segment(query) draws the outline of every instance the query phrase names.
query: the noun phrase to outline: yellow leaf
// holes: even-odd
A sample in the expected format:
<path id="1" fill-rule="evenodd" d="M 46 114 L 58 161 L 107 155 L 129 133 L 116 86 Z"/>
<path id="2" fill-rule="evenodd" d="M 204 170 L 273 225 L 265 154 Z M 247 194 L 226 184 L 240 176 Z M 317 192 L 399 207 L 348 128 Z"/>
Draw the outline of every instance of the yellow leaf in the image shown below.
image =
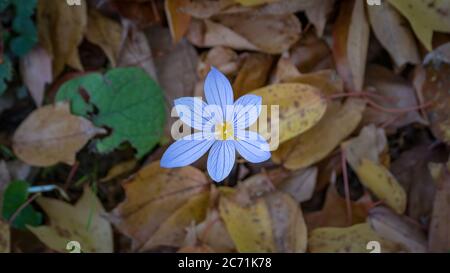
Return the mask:
<path id="1" fill-rule="evenodd" d="M 272 152 L 272 160 L 278 164 L 282 163 L 287 169 L 294 170 L 304 168 L 316 163 L 324 158 L 336 148 L 342 140 L 349 136 L 356 128 L 362 119 L 362 113 L 365 108 L 365 104 L 362 100 L 349 99 L 345 104 L 341 105 L 337 103 L 331 103 L 328 108 L 323 118 L 313 127 L 308 131 L 301 135 L 281 145 L 278 150 Z"/>
<path id="2" fill-rule="evenodd" d="M 100 179 L 100 182 L 105 182 L 113 179 L 123 175 L 123 174 L 131 172 L 137 165 L 138 164 L 137 160 L 133 159 L 128 161 L 122 162 L 112 167 L 104 178 Z"/>
<path id="3" fill-rule="evenodd" d="M 85 0 L 81 0 L 81 5 L 74 7 L 67 5 L 66 1 L 43 0 L 39 0 L 37 10 L 37 21 L 39 36 L 39 40 L 42 45 L 53 58 L 53 76 L 57 76 L 63 71 L 65 64 L 71 65 L 75 68 L 79 70 L 83 69 L 79 60 L 78 51 L 78 45 L 82 42 L 87 23 L 87 4 Z"/>
<path id="4" fill-rule="evenodd" d="M 86 37 L 90 42 L 99 46 L 104 52 L 108 58 L 113 68 L 116 66 L 116 62 L 120 52 L 122 40 L 122 29 L 121 25 L 114 21 L 104 16 L 100 13 L 92 9 L 90 9 L 88 14 L 89 16 L 88 24 L 86 33 Z"/>
<path id="5" fill-rule="evenodd" d="M 176 230 L 177 235 L 171 239 L 171 245 L 176 245 L 181 246 L 184 238 L 178 234 L 190 225 L 183 216 L 191 207 L 196 209 L 189 214 L 200 222 L 202 213 L 206 212 L 206 206 L 202 208 L 203 193 L 208 192 L 210 184 L 202 171 L 190 166 L 179 168 L 170 169 L 160 168 L 160 161 L 156 161 L 143 168 L 132 177 L 128 182 L 124 184 L 126 199 L 115 208 L 111 214 L 111 220 L 121 232 L 133 239 L 133 249 L 143 251 L 148 249 L 146 243 L 150 248 L 157 244 L 159 239 L 152 239 L 159 234 L 164 234 L 164 230 L 159 229 L 163 226 L 170 226 Z M 180 220 L 178 227 L 172 226 Z M 203 208 L 205 212 L 201 212 Z"/>
<path id="6" fill-rule="evenodd" d="M 306 131 L 315 125 L 321 119 L 325 112 L 327 107 L 326 99 L 322 96 L 318 89 L 310 85 L 295 83 L 285 83 L 272 85 L 256 90 L 251 93 L 262 97 L 262 104 L 268 106 L 268 113 L 272 105 L 279 106 L 279 142 L 282 143 Z M 276 119 L 268 115 L 275 126 L 270 128 L 276 130 Z M 265 134 L 264 129 L 261 134 Z M 264 113 L 262 117 L 264 121 Z"/>
<path id="7" fill-rule="evenodd" d="M 239 252 L 305 252 L 307 240 L 307 228 L 299 204 L 289 195 L 279 191 L 262 193 L 264 186 L 259 184 L 264 183 L 265 178 L 262 176 L 253 176 L 240 185 L 237 189 L 225 194 L 221 191 L 221 196 L 219 204 L 219 209 L 220 215 L 224 222 L 230 236 Z M 248 186 L 246 182 L 252 183 L 261 189 L 253 192 L 253 186 Z"/>
<path id="8" fill-rule="evenodd" d="M 177 210 L 163 222 L 160 225 L 157 230 L 149 239 L 141 249 L 151 249 L 157 246 L 173 246 L 178 247 L 185 237 L 186 233 L 185 229 L 193 222 L 197 223 L 201 221 L 205 218 L 209 199 L 209 192 L 203 192 L 193 197 Z"/>
<path id="9" fill-rule="evenodd" d="M 97 134 L 106 133 L 104 129 L 95 127 L 90 121 L 82 117 L 70 114 L 70 105 L 67 103 L 58 103 L 55 105 L 49 105 L 39 108 L 30 114 L 20 125 L 13 137 L 13 148 L 14 152 L 20 159 L 28 164 L 35 166 L 50 166 L 62 161 L 70 165 L 74 163 L 76 152 L 84 146 L 91 138 Z"/>
<path id="10" fill-rule="evenodd" d="M 27 226 L 27 228 L 45 244 L 53 250 L 61 252 L 65 252 L 69 251 L 66 247 L 70 241 L 76 241 L 80 243 L 81 248 L 81 252 L 99 252 L 101 253 L 113 251 L 113 237 L 111 225 L 103 216 L 105 211 L 100 202 L 96 196 L 89 187 L 86 187 L 82 196 L 75 206 L 59 200 L 41 197 L 37 201 L 38 203 L 46 213 L 50 221 L 50 226 L 45 226 L 35 227 Z"/>
<path id="11" fill-rule="evenodd" d="M 432 50 L 432 39 L 434 31 L 441 32 L 450 32 L 450 18 L 449 14 L 450 10 L 450 1 L 446 0 L 433 0 L 435 1 L 423 0 L 410 1 L 404 0 L 389 0 L 389 3 L 393 5 L 396 8 L 407 18 L 418 38 L 428 50 Z"/>
<path id="12" fill-rule="evenodd" d="M 9 225 L 1 220 L 0 221 L 0 253 L 9 253 L 10 251 L 10 229 Z"/>
<path id="13" fill-rule="evenodd" d="M 171 35 L 173 39 L 174 43 L 179 42 L 187 31 L 189 27 L 191 19 L 191 16 L 186 13 L 184 13 L 180 10 L 191 1 L 179 0 L 165 0 L 165 11 L 168 21 Z"/>
<path id="14" fill-rule="evenodd" d="M 405 191 L 392 174 L 383 166 L 370 160 L 362 158 L 355 170 L 362 184 L 374 193 L 377 197 L 388 205 L 396 212 L 400 214 L 404 213 L 406 208 L 407 198 Z"/>
<path id="15" fill-rule="evenodd" d="M 263 199 L 257 199 L 255 203 L 248 207 L 243 207 L 232 200 L 224 197 L 220 199 L 219 209 L 220 214 L 224 222 L 231 237 L 235 243 L 236 247 L 239 252 L 276 252 L 269 211 L 267 205 Z"/>
<path id="16" fill-rule="evenodd" d="M 372 250 L 367 248 L 367 244 L 372 241 L 375 241 L 380 243 L 382 253 L 388 252 L 396 252 L 401 250 L 399 246 L 378 236 L 367 223 L 363 223 L 344 228 L 339 228 L 329 227 L 316 229 L 311 232 L 308 243 L 308 248 L 310 252 L 315 253 L 368 253 Z"/>
<path id="17" fill-rule="evenodd" d="M 253 6 L 260 5 L 268 3 L 280 1 L 281 0 L 233 0 L 236 2 L 244 6 Z"/>

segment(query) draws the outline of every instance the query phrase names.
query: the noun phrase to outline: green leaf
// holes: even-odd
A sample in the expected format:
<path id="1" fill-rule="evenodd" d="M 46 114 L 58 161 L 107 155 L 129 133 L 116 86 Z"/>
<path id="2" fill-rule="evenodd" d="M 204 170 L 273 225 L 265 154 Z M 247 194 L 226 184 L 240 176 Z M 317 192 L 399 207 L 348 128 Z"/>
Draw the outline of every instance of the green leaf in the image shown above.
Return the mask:
<path id="1" fill-rule="evenodd" d="M 2 12 L 11 4 L 11 0 L 0 0 L 0 12 Z"/>
<path id="2" fill-rule="evenodd" d="M 16 11 L 16 16 L 18 16 L 31 17 L 33 14 L 37 4 L 37 0 L 12 0 L 13 5 L 14 4 Z"/>
<path id="3" fill-rule="evenodd" d="M 8 57 L 4 56 L 3 57 L 3 63 L 0 64 L 0 94 L 1 96 L 6 89 L 7 89 L 7 85 L 6 82 L 11 80 L 12 78 L 12 68 L 11 63 Z"/>
<path id="4" fill-rule="evenodd" d="M 24 181 L 17 180 L 10 183 L 4 192 L 3 201 L 3 210 L 2 214 L 3 218 L 9 220 L 18 209 L 27 201 L 29 184 Z M 24 209 L 22 209 L 13 222 L 12 226 L 19 229 L 25 229 L 26 225 L 37 226 L 42 223 L 42 214 L 34 210 L 34 209 L 31 205 L 27 205 Z"/>
<path id="5" fill-rule="evenodd" d="M 96 126 L 110 127 L 112 131 L 109 136 L 97 142 L 96 146 L 99 152 L 106 153 L 118 147 L 121 143 L 128 141 L 137 151 L 137 158 L 142 157 L 158 143 L 162 135 L 166 117 L 163 93 L 160 87 L 149 76 L 145 71 L 139 68 L 119 68 L 108 71 L 104 76 L 98 73 L 91 74 L 70 80 L 61 86 L 56 97 L 57 101 L 70 100 L 72 113 L 91 119 Z"/>

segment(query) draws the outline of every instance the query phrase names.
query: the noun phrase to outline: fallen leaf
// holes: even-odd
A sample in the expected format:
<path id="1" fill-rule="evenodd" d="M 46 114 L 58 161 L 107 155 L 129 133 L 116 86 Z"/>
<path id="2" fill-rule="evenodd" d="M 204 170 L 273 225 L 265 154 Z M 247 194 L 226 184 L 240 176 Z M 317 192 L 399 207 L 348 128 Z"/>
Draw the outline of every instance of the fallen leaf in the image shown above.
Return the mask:
<path id="1" fill-rule="evenodd" d="M 333 54 L 336 64 L 338 72 L 343 79 L 348 90 L 353 91 L 361 91 L 364 83 L 364 77 L 367 54 L 369 41 L 370 31 L 366 17 L 364 7 L 364 1 L 353 0 L 342 2 L 339 15 L 333 29 Z"/>
<path id="2" fill-rule="evenodd" d="M 277 63 L 275 70 L 272 75 L 270 83 L 273 84 L 285 82 L 289 82 L 290 79 L 301 75 L 300 71 L 298 69 L 291 60 L 290 58 L 282 56 L 283 57 L 280 57 Z"/>
<path id="3" fill-rule="evenodd" d="M 37 201 L 47 215 L 50 221 L 50 225 L 46 226 L 34 227 L 28 226 L 28 229 L 40 240 L 51 249 L 60 252 L 68 252 L 67 245 L 70 241 L 76 241 L 80 243 L 81 251 L 89 253 L 93 252 L 108 253 L 113 252 L 113 233 L 110 223 L 101 216 L 106 212 L 95 194 L 89 187 L 85 187 L 83 195 L 74 206 L 59 200 L 48 198 L 40 197 Z"/>
<path id="4" fill-rule="evenodd" d="M 381 200 L 395 211 L 396 213 L 401 214 L 405 211 L 407 203 L 407 197 L 405 191 L 392 174 L 383 165 L 364 158 L 362 158 L 358 165 L 354 170 L 357 174 L 362 184 L 370 190 Z"/>
<path id="5" fill-rule="evenodd" d="M 134 169 L 135 169 L 138 164 L 138 162 L 134 159 L 126 161 L 125 161 L 113 166 L 110 170 L 109 168 L 107 175 L 99 180 L 99 182 L 106 182 L 128 173 Z"/>
<path id="6" fill-rule="evenodd" d="M 233 0 L 218 0 L 214 1 L 204 0 L 197 0 L 195 1 L 186 1 L 183 6 L 180 10 L 196 18 L 205 19 L 217 14 L 229 7 L 235 4 Z"/>
<path id="7" fill-rule="evenodd" d="M 238 252 L 304 252 L 306 249 L 306 228 L 300 208 L 294 200 L 288 195 L 279 192 L 267 194 L 264 198 L 258 198 L 248 206 L 244 206 L 235 201 L 226 197 L 221 197 L 219 207 L 220 214 L 226 226 L 228 231 L 236 246 Z"/>
<path id="8" fill-rule="evenodd" d="M 384 207 L 376 207 L 371 210 L 367 220 L 373 230 L 380 236 L 386 239 L 401 245 L 409 252 L 416 253 L 424 253 L 427 249 L 427 239 L 419 224 L 402 215 L 399 215 Z"/>
<path id="9" fill-rule="evenodd" d="M 449 163 L 437 165 L 438 169 L 434 169 L 434 178 L 438 184 L 433 207 L 433 212 L 431 222 L 429 228 L 429 236 L 428 247 L 430 252 L 443 252 L 447 253 L 450 249 L 450 216 L 449 212 L 450 206 L 450 161 Z"/>
<path id="10" fill-rule="evenodd" d="M 281 192 L 274 192 L 268 194 L 265 198 L 272 221 L 272 227 L 276 248 L 276 252 L 287 253 L 295 252 L 296 253 L 302 253 L 306 252 L 307 242 L 307 229 L 301 208 L 296 201 L 290 196 Z"/>
<path id="11" fill-rule="evenodd" d="M 186 228 L 190 223 L 202 221 L 205 217 L 209 199 L 209 192 L 204 192 L 192 197 L 184 204 L 179 208 L 163 222 L 160 225 L 157 230 L 147 241 L 141 248 L 143 250 L 152 249 L 158 246 L 169 246 L 180 247 L 186 235 Z"/>
<path id="12" fill-rule="evenodd" d="M 201 47 L 226 46 L 236 49 L 255 50 L 273 54 L 281 53 L 286 50 L 299 39 L 299 35 L 301 31 L 301 26 L 299 21 L 293 14 L 283 15 L 268 15 L 260 16 L 249 14 L 226 14 L 214 17 L 216 21 L 206 20 L 203 22 L 193 21 L 187 36 L 191 43 Z"/>
<path id="13" fill-rule="evenodd" d="M 369 196 L 365 195 L 355 202 L 351 201 L 352 218 L 352 222 L 349 223 L 347 213 L 347 208 L 345 198 L 341 197 L 337 191 L 335 185 L 331 184 L 328 188 L 326 193 L 324 206 L 321 210 L 305 214 L 305 220 L 309 231 L 310 230 L 314 230 L 321 227 L 346 227 L 364 222 L 368 214 L 368 209 L 371 204 L 371 200 Z"/>
<path id="14" fill-rule="evenodd" d="M 224 223 L 220 217 L 218 210 L 215 209 L 209 212 L 206 217 L 204 221 L 195 226 L 195 231 L 199 242 L 203 245 L 207 246 L 216 252 L 221 253 L 227 253 L 235 251 L 235 246 L 226 228 Z"/>
<path id="15" fill-rule="evenodd" d="M 437 53 L 434 57 L 429 56 L 430 63 L 425 66 L 425 80 L 422 89 L 420 91 L 426 103 L 432 102 L 432 105 L 426 109 L 427 115 L 431 125 L 431 129 L 434 135 L 439 139 L 447 143 L 450 143 L 450 108 L 447 106 L 450 105 L 450 97 L 448 92 L 450 85 L 450 79 L 448 76 L 450 72 L 450 62 L 446 62 L 446 58 L 450 58 L 450 52 L 445 55 L 445 52 L 441 53 Z M 449 46 L 448 44 L 442 47 Z"/>
<path id="16" fill-rule="evenodd" d="M 137 150 L 136 157 L 140 158 L 152 149 L 160 140 L 166 118 L 164 104 L 163 91 L 149 76 L 145 71 L 139 68 L 134 67 L 130 68 L 118 68 L 110 70 L 104 75 L 97 73 L 93 73 L 67 81 L 60 88 L 56 97 L 56 101 L 70 101 L 72 112 L 77 115 L 91 118 L 96 126 L 105 126 L 111 128 L 111 134 L 95 143 L 97 150 L 101 153 L 109 152 L 116 148 L 123 142 L 127 141 Z M 81 86 L 89 98 L 88 103 L 79 91 Z M 94 114 L 94 107 L 96 107 L 96 114 Z"/>
<path id="17" fill-rule="evenodd" d="M 327 69 L 334 69 L 334 64 L 331 51 L 329 46 L 324 39 L 319 38 L 313 31 L 308 31 L 302 35 L 302 39 L 291 47 L 289 51 L 289 58 L 291 61 L 299 70 L 303 74 L 317 71 Z"/>
<path id="18" fill-rule="evenodd" d="M 60 162 L 66 163 L 70 165 L 75 163 L 76 153 L 93 137 L 98 134 L 103 134 L 107 131 L 100 128 L 96 128 L 89 120 L 71 114 L 69 104 L 65 103 L 58 103 L 55 105 L 47 105 L 36 110 L 29 115 L 21 124 L 14 134 L 13 139 L 13 148 L 14 152 L 20 159 L 28 164 L 35 166 L 50 166 Z"/>
<path id="19" fill-rule="evenodd" d="M 417 64 L 420 62 L 419 55 L 414 35 L 408 26 L 405 19 L 387 2 L 386 2 L 381 5 L 371 7 L 367 9 L 371 25 L 375 35 L 379 41 L 389 53 L 397 68 L 401 69 L 408 63 L 413 64 Z"/>
<path id="20" fill-rule="evenodd" d="M 120 24 L 111 19 L 106 17 L 100 13 L 92 9 L 90 9 L 88 13 L 88 23 L 86 31 L 86 39 L 92 43 L 99 46 L 104 52 L 108 58 L 110 62 L 112 67 L 116 67 L 117 59 L 119 56 L 123 39 L 122 28 Z"/>
<path id="21" fill-rule="evenodd" d="M 402 249 L 394 243 L 384 239 L 379 236 L 371 229 L 370 225 L 366 223 L 362 223 L 346 228 L 339 228 L 329 227 L 315 229 L 310 234 L 308 245 L 309 252 L 316 253 L 369 253 L 371 249 L 367 248 L 368 242 L 375 241 L 380 244 L 382 253 L 398 252 Z"/>
<path id="22" fill-rule="evenodd" d="M 273 61 L 273 57 L 271 55 L 259 53 L 250 53 L 245 59 L 242 66 L 239 71 L 233 83 L 234 98 L 238 98 L 248 92 L 262 87 L 266 84 Z"/>
<path id="23" fill-rule="evenodd" d="M 66 64 L 78 70 L 83 70 L 78 54 L 78 46 L 82 41 L 87 25 L 88 18 L 87 13 L 87 4 L 85 0 L 81 0 L 81 5 L 74 7 L 69 6 L 65 1 L 39 0 L 37 10 L 37 22 L 39 34 L 39 40 L 44 49 L 52 56 L 53 64 L 53 75 L 58 76 L 63 70 Z"/>
<path id="24" fill-rule="evenodd" d="M 124 0 L 114 0 L 110 2 L 112 7 L 123 17 L 137 25 L 138 28 L 142 29 L 161 22 L 164 9 L 163 1 L 149 1 L 145 0 L 143 1 L 139 0 L 133 1 L 135 0 L 122 1 Z"/>
<path id="25" fill-rule="evenodd" d="M 172 231 L 176 233 L 176 238 L 170 238 L 170 244 L 180 247 L 184 238 L 182 230 L 190 225 L 190 220 L 186 223 L 187 220 L 206 213 L 207 206 L 203 206 L 204 198 L 204 193 L 208 191 L 210 183 L 202 172 L 190 166 L 181 168 L 169 169 L 164 169 L 160 167 L 160 162 L 156 161 L 143 168 L 124 185 L 126 195 L 126 199 L 114 209 L 110 216 L 111 220 L 120 231 L 133 239 L 133 249 L 143 251 L 149 249 L 143 246 L 153 247 L 163 241 L 166 232 Z M 198 222 L 204 220 L 196 218 Z M 164 228 L 170 228 L 170 230 L 164 230 Z M 179 225 L 175 224 L 180 221 Z"/>
<path id="26" fill-rule="evenodd" d="M 318 88 L 322 93 L 326 95 L 330 95 L 343 92 L 344 88 L 344 85 L 342 80 L 337 73 L 333 70 L 325 69 L 326 70 L 321 70 L 314 72 L 300 75 L 286 79 L 286 82 L 301 83 L 312 85 Z"/>
<path id="27" fill-rule="evenodd" d="M 124 44 L 117 62 L 117 67 L 123 67 L 134 66 L 141 67 L 149 75 L 156 80 L 157 76 L 156 69 L 153 60 L 152 52 L 146 37 L 144 33 L 134 28 L 132 28 L 129 32 Z"/>
<path id="28" fill-rule="evenodd" d="M 51 83 L 53 78 L 52 75 L 52 62 L 51 58 L 44 48 L 40 47 L 36 47 L 26 55 L 20 60 L 20 69 L 24 82 L 28 89 L 34 101 L 39 108 L 42 105 L 44 98 L 46 84 Z"/>
<path id="29" fill-rule="evenodd" d="M 338 103 L 330 103 L 324 116 L 318 123 L 309 130 L 301 135 L 281 145 L 278 150 L 272 152 L 272 159 L 276 164 L 281 164 L 286 168 L 292 170 L 296 170 L 310 166 L 318 162 L 327 156 L 346 138 L 356 129 L 362 118 L 362 113 L 365 108 L 365 102 L 357 99 L 350 99 L 342 105 Z"/>
<path id="30" fill-rule="evenodd" d="M 440 146 L 437 146 L 431 149 L 429 148 L 433 141 L 429 140 L 400 154 L 400 155 L 391 165 L 391 171 L 408 194 L 408 200 L 407 215 L 418 221 L 422 221 L 430 218 L 435 197 L 436 186 L 428 168 L 428 162 L 446 162 L 448 158 L 448 152 Z"/>
<path id="31" fill-rule="evenodd" d="M 323 35 L 328 16 L 331 12 L 334 6 L 335 2 L 334 0 L 317 0 L 315 4 L 308 8 L 307 8 L 305 12 L 308 19 L 315 27 L 317 35 L 317 36 L 322 37 Z"/>
<path id="32" fill-rule="evenodd" d="M 367 68 L 366 75 L 366 86 L 375 88 L 374 94 L 383 96 L 379 98 L 377 97 L 371 98 L 371 100 L 385 108 L 392 109 L 403 109 L 415 107 L 419 105 L 413 87 L 405 80 L 384 67 L 376 65 L 371 65 Z M 411 111 L 404 113 L 395 113 L 383 112 L 369 107 L 364 113 L 363 120 L 363 124 L 368 124 L 373 123 L 385 127 L 387 131 L 395 131 L 399 128 L 414 123 L 426 124 L 426 122 L 417 111 Z"/>
<path id="33" fill-rule="evenodd" d="M 321 119 L 325 112 L 327 107 L 327 102 L 318 89 L 310 85 L 295 83 L 287 83 L 283 84 L 277 84 L 268 86 L 252 91 L 251 94 L 257 95 L 262 97 L 262 104 L 268 107 L 274 105 L 279 107 L 279 143 L 282 143 L 306 131 L 315 125 Z M 264 114 L 259 118 L 264 120 Z M 275 143 L 270 142 L 271 146 Z M 262 130 L 264 135 L 264 130 Z M 276 131 L 276 123 L 275 128 Z"/>
<path id="34" fill-rule="evenodd" d="M 277 0 L 267 4 L 254 7 L 238 6 L 232 6 L 220 12 L 223 13 L 229 14 L 250 13 L 256 15 L 281 15 L 290 14 L 305 10 L 317 4 L 317 0 Z"/>
<path id="35" fill-rule="evenodd" d="M 400 0 L 389 0 L 389 3 L 395 7 L 401 14 L 407 18 L 418 38 L 426 48 L 430 51 L 432 50 L 432 40 L 434 31 L 445 32 L 450 32 L 450 18 L 448 14 L 450 7 L 450 3 L 445 0 L 435 0 L 431 2 L 424 0 L 416 1 L 412 2 Z"/>
<path id="36" fill-rule="evenodd" d="M 384 130 L 375 126 L 376 125 L 371 124 L 363 128 L 360 132 L 359 136 L 351 139 L 344 142 L 341 146 L 345 154 L 347 161 L 355 171 L 359 166 L 361 160 L 366 159 L 376 163 L 380 162 L 379 155 L 386 149 L 387 145 L 387 139 Z"/>
<path id="37" fill-rule="evenodd" d="M 0 253 L 9 253 L 10 251 L 10 229 L 9 225 L 1 220 L 0 221 Z"/>
<path id="38" fill-rule="evenodd" d="M 304 202 L 310 199 L 313 195 L 317 179 L 318 169 L 315 167 L 308 168 L 296 171 L 290 174 L 291 175 L 276 187 L 281 191 L 289 194 L 299 203 Z"/>
<path id="39" fill-rule="evenodd" d="M 236 2 L 244 6 L 255 6 L 269 3 L 278 1 L 280 0 L 233 0 Z"/>
<path id="40" fill-rule="evenodd" d="M 175 43 L 179 42 L 188 30 L 191 19 L 190 15 L 183 12 L 183 8 L 186 4 L 190 2 L 182 0 L 165 0 L 165 11 L 169 26 L 171 35 Z"/>

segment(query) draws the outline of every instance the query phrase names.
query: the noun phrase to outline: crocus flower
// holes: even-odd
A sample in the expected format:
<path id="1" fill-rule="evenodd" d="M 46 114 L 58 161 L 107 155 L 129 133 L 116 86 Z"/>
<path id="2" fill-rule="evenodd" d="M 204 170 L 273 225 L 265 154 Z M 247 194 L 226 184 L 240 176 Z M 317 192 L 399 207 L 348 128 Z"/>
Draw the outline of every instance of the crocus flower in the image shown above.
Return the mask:
<path id="1" fill-rule="evenodd" d="M 225 179 L 233 168 L 236 156 L 236 151 L 249 162 L 258 163 L 265 161 L 270 158 L 269 146 L 265 139 L 256 132 L 245 130 L 257 120 L 260 114 L 262 98 L 255 95 L 244 95 L 233 103 L 233 92 L 230 82 L 220 71 L 212 67 L 205 80 L 204 89 L 207 104 L 199 98 L 193 97 L 184 97 L 175 100 L 175 108 L 182 122 L 199 131 L 179 139 L 168 148 L 161 159 L 161 166 L 167 168 L 181 167 L 191 164 L 200 158 L 210 149 L 207 162 L 207 169 L 210 176 L 214 181 L 219 182 Z"/>

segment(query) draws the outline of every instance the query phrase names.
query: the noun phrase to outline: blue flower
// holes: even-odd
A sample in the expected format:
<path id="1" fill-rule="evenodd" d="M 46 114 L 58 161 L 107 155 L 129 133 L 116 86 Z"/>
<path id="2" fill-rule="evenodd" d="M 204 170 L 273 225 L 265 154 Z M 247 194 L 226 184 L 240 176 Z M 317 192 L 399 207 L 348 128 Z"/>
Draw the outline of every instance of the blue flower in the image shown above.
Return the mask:
<path id="1" fill-rule="evenodd" d="M 210 149 L 207 162 L 207 169 L 210 176 L 214 181 L 219 182 L 225 179 L 229 174 L 234 166 L 236 151 L 249 162 L 258 163 L 268 160 L 271 156 L 268 144 L 264 138 L 256 132 L 245 130 L 257 120 L 261 111 L 262 98 L 255 95 L 244 95 L 233 103 L 233 92 L 230 82 L 220 71 L 212 67 L 205 80 L 204 91 L 207 104 L 199 98 L 191 97 L 185 97 L 175 100 L 175 108 L 182 122 L 199 131 L 179 139 L 168 148 L 162 157 L 160 165 L 165 168 L 170 168 L 186 166 L 196 161 Z"/>

